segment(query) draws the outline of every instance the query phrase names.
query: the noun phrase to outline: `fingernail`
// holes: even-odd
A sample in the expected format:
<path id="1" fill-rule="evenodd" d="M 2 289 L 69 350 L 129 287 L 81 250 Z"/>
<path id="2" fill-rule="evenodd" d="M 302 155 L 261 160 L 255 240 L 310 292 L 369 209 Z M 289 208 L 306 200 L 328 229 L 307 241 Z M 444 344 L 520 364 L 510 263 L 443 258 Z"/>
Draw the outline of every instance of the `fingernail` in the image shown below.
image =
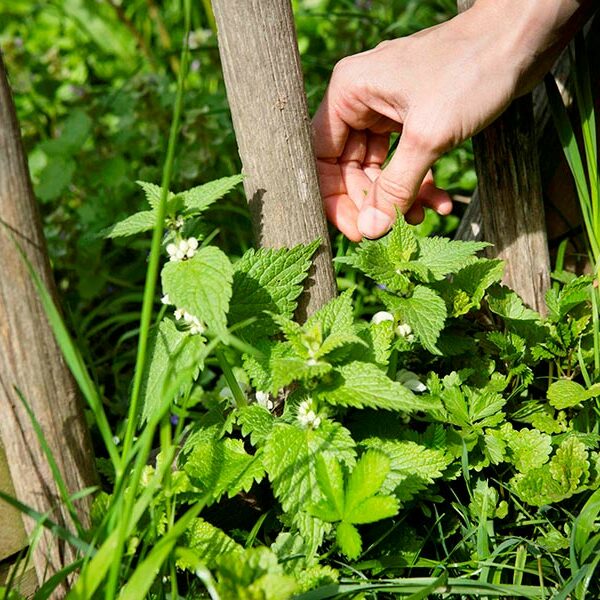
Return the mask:
<path id="1" fill-rule="evenodd" d="M 363 236 L 369 238 L 378 238 L 385 234 L 391 227 L 393 219 L 387 214 L 373 206 L 368 206 L 359 213 L 357 224 L 358 229 Z"/>

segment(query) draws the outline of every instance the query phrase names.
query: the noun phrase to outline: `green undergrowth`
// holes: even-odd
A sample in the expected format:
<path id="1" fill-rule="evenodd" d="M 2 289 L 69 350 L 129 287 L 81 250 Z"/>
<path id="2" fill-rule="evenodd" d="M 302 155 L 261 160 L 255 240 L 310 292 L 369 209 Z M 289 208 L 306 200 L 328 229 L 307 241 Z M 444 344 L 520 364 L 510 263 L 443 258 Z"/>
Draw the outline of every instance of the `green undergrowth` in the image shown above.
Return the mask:
<path id="1" fill-rule="evenodd" d="M 547 318 L 526 307 L 515 293 L 500 284 L 503 262 L 476 256 L 486 245 L 418 235 L 401 217 L 385 239 L 363 242 L 338 261 L 371 279 L 380 310 L 369 320 L 355 317 L 354 290 L 346 290 L 300 325 L 293 317 L 318 242 L 289 249 L 250 250 L 234 262 L 203 235 L 204 212 L 240 180 L 227 178 L 182 193 L 167 195 L 160 281 L 162 308 L 150 331 L 137 411 L 116 435 L 116 441 L 135 431 L 130 450 L 98 461 L 104 485 L 94 501 L 92 529 L 80 533 L 80 575 L 69 597 L 266 599 L 360 597 L 460 597 L 595 598 L 600 592 L 596 579 L 600 472 L 598 409 L 600 383 L 590 380 L 593 346 L 590 277 L 575 277 L 547 292 Z M 106 236 L 136 236 L 153 226 L 160 187 L 140 182 L 150 207 L 105 231 Z M 115 569 L 116 551 L 123 557 Z"/>

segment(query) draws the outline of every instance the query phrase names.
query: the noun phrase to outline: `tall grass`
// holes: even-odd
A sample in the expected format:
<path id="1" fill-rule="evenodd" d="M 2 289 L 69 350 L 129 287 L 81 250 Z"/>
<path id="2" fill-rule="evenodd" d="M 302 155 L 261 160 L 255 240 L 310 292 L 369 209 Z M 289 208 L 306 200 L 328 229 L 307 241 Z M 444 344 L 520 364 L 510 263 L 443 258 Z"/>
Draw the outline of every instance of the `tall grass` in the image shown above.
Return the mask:
<path id="1" fill-rule="evenodd" d="M 594 284 L 591 289 L 594 347 L 594 381 L 600 380 L 600 289 L 598 285 L 600 280 L 600 176 L 598 162 L 598 152 L 596 122 L 587 50 L 583 34 L 579 33 L 575 38 L 572 59 L 573 82 L 575 91 L 575 106 L 578 118 L 577 130 L 573 125 L 559 92 L 554 78 L 550 75 L 546 77 L 545 84 L 553 117 L 561 144 L 575 183 L 585 230 L 588 253 L 594 276 Z M 575 132 L 581 133 L 581 145 Z"/>

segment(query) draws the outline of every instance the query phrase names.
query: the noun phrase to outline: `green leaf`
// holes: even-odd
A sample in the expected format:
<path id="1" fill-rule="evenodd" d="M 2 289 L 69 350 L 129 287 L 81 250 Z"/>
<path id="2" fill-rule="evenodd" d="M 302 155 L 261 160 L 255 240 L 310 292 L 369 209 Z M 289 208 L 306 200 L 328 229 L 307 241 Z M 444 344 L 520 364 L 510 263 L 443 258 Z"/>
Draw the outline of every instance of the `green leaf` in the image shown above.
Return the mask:
<path id="1" fill-rule="evenodd" d="M 157 209 L 160 203 L 162 191 L 162 188 L 158 185 L 152 183 L 141 181 L 136 181 L 137 185 L 141 187 L 144 192 L 146 199 L 151 207 L 153 209 Z M 173 192 L 168 192 L 167 200 L 173 197 Z"/>
<path id="2" fill-rule="evenodd" d="M 145 363 L 140 394 L 142 405 L 142 420 L 146 422 L 161 412 L 166 402 L 171 402 L 179 392 L 187 390 L 203 367 L 203 362 L 206 355 L 205 339 L 200 335 L 193 335 L 178 330 L 174 322 L 170 319 L 164 319 L 151 332 L 148 343 L 148 357 Z"/>
<path id="3" fill-rule="evenodd" d="M 183 541 L 185 545 L 195 553 L 210 568 L 214 567 L 216 558 L 225 554 L 241 554 L 244 548 L 227 535 L 220 529 L 200 518 L 196 518 L 191 524 L 186 531 Z M 182 556 L 177 562 L 177 566 L 182 569 L 194 569 L 195 565 L 191 564 Z"/>
<path id="4" fill-rule="evenodd" d="M 222 251 L 215 247 L 206 247 L 198 250 L 191 259 L 183 261 L 171 261 L 165 264 L 161 273 L 163 292 L 169 296 L 171 303 L 196 317 L 206 324 L 210 330 L 221 336 L 226 337 L 227 313 L 232 291 L 232 281 L 233 271 L 230 261 Z"/>
<path id="5" fill-rule="evenodd" d="M 319 378 L 328 373 L 334 368 L 326 362 L 309 361 L 295 357 L 283 357 L 281 358 L 276 358 L 271 362 L 272 374 L 272 383 L 271 390 L 274 395 L 281 389 L 294 381 L 303 381 L 308 382 L 315 378 Z"/>
<path id="6" fill-rule="evenodd" d="M 218 580 L 217 589 L 220 598 L 234 600 L 288 600 L 298 589 L 298 585 L 294 578 L 285 574 L 282 566 L 278 563 L 277 558 L 272 551 L 264 547 L 246 549 L 241 553 L 236 552 L 221 556 L 217 560 L 216 576 Z"/>
<path id="7" fill-rule="evenodd" d="M 350 523 L 343 521 L 338 524 L 336 531 L 336 540 L 343 554 L 350 560 L 358 558 L 362 550 L 362 541 L 357 529 Z"/>
<path id="8" fill-rule="evenodd" d="M 185 214 L 196 215 L 204 211 L 215 202 L 223 197 L 228 193 L 243 180 L 243 175 L 239 174 L 233 176 L 225 177 L 215 180 L 209 182 L 186 191 L 178 195 L 182 200 L 185 207 Z"/>
<path id="9" fill-rule="evenodd" d="M 449 274 L 456 273 L 471 263 L 475 261 L 475 253 L 489 246 L 489 243 L 481 242 L 470 242 L 456 241 L 440 237 L 417 238 L 419 251 L 417 262 L 428 270 L 428 282 L 442 279 Z"/>
<path id="10" fill-rule="evenodd" d="M 346 489 L 344 518 L 349 521 L 353 522 L 349 515 L 364 501 L 368 498 L 378 493 L 382 486 L 390 469 L 390 460 L 386 455 L 375 450 L 368 450 L 361 457 L 354 468 L 349 478 Z"/>
<path id="11" fill-rule="evenodd" d="M 414 232 L 414 228 L 407 224 L 403 216 L 398 211 L 397 218 L 391 231 L 385 239 L 388 255 L 393 263 L 406 262 L 410 261 L 414 256 L 418 248 L 417 238 Z"/>
<path id="12" fill-rule="evenodd" d="M 277 423 L 267 439 L 264 449 L 264 464 L 275 495 L 281 503 L 284 510 L 294 517 L 295 513 L 305 510 L 310 504 L 318 502 L 321 495 L 317 481 L 316 465 L 318 456 L 322 456 L 326 459 L 332 457 L 347 465 L 354 464 L 355 456 L 354 443 L 349 432 L 339 424 L 324 420 L 317 429 L 303 428 L 293 425 Z"/>
<path id="13" fill-rule="evenodd" d="M 452 458 L 444 449 L 428 448 L 412 441 L 396 440 L 383 440 L 379 438 L 368 438 L 360 444 L 385 454 L 388 458 L 390 466 L 389 472 L 381 488 L 381 492 L 386 494 L 391 493 L 404 502 L 410 500 L 418 493 L 443 476 L 445 469 L 450 465 Z"/>
<path id="14" fill-rule="evenodd" d="M 600 384 L 594 384 L 587 390 L 578 383 L 568 379 L 562 379 L 552 383 L 548 388 L 547 397 L 551 405 L 555 408 L 559 410 L 575 406 L 589 399 L 600 395 Z"/>
<path id="15" fill-rule="evenodd" d="M 113 225 L 101 231 L 98 235 L 102 237 L 110 238 L 114 238 L 134 235 L 143 232 L 151 230 L 156 226 L 156 215 L 154 211 L 142 211 L 136 213 Z"/>
<path id="16" fill-rule="evenodd" d="M 219 439 L 199 440 L 194 446 L 183 466 L 193 484 L 203 492 L 210 492 L 212 496 L 212 501 L 216 501 L 224 494 L 232 497 L 243 491 L 248 491 L 256 481 L 260 481 L 265 473 L 259 452 L 253 456 L 247 453 L 241 440 L 229 438 Z"/>
<path id="17" fill-rule="evenodd" d="M 318 486 L 330 508 L 331 513 L 328 517 L 323 519 L 331 522 L 341 520 L 344 513 L 344 481 L 342 469 L 340 464 L 335 458 L 319 456 L 316 463 L 316 473 Z"/>
<path id="18" fill-rule="evenodd" d="M 589 478 L 590 468 L 587 452 L 583 443 L 572 436 L 564 441 L 549 463 L 523 474 L 518 474 L 510 480 L 510 484 L 517 495 L 524 501 L 531 505 L 538 506 L 559 502 L 585 489 Z"/>
<path id="19" fill-rule="evenodd" d="M 441 354 L 436 343 L 444 326 L 447 314 L 445 303 L 439 295 L 431 289 L 424 286 L 416 286 L 410 298 L 396 298 L 393 303 L 393 310 L 396 316 L 400 321 L 408 324 L 423 346 L 433 354 Z"/>
<path id="20" fill-rule="evenodd" d="M 537 430 L 524 428 L 518 431 L 514 430 L 509 424 L 503 426 L 502 433 L 510 451 L 512 461 L 519 472 L 526 473 L 543 465 L 548 461 L 552 448 L 552 439 L 549 435 L 542 433 Z"/>
<path id="21" fill-rule="evenodd" d="M 347 290 L 329 302 L 310 317 L 303 328 L 308 331 L 313 327 L 318 324 L 324 336 L 350 334 L 354 333 L 354 324 L 352 294 L 352 290 Z"/>
<path id="22" fill-rule="evenodd" d="M 291 319 L 297 305 L 297 300 L 303 289 L 302 284 L 311 266 L 311 257 L 319 246 L 318 240 L 308 245 L 299 245 L 291 249 L 270 249 L 250 250 L 234 265 L 233 286 L 229 318 L 230 326 L 254 317 L 258 320 L 243 330 L 243 335 L 250 339 L 275 333 L 277 329 L 267 312 L 278 314 Z"/>
<path id="23" fill-rule="evenodd" d="M 434 406 L 434 402 L 423 398 L 414 394 L 400 383 L 393 381 L 374 364 L 354 361 L 340 367 L 335 370 L 337 377 L 331 385 L 321 384 L 315 391 L 315 395 L 328 404 L 361 408 L 365 407 L 410 412 L 422 410 L 426 411 Z"/>
<path id="24" fill-rule="evenodd" d="M 236 413 L 237 421 L 241 427 L 242 435 L 246 437 L 250 435 L 250 441 L 253 446 L 261 445 L 269 434 L 275 422 L 273 415 L 265 408 L 257 404 L 251 405 L 237 409 Z"/>
<path id="25" fill-rule="evenodd" d="M 398 513 L 399 505 L 398 500 L 392 496 L 388 495 L 378 495 L 367 498 L 346 513 L 345 518 L 346 521 L 354 524 L 366 524 L 392 517 Z"/>
<path id="26" fill-rule="evenodd" d="M 35 194 L 42 202 L 48 202 L 57 198 L 64 192 L 71 182 L 76 169 L 76 164 L 73 159 L 61 155 L 57 155 L 51 157 L 39 176 L 39 182 L 35 187 Z"/>

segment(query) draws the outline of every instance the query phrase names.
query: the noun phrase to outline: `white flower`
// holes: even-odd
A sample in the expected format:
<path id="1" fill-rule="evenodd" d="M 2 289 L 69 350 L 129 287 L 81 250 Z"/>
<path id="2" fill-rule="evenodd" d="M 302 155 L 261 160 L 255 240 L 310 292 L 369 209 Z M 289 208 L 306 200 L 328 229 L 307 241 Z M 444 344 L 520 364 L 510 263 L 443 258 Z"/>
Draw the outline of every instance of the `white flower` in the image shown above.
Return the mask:
<path id="1" fill-rule="evenodd" d="M 161 299 L 161 303 L 165 305 L 170 305 L 171 303 L 168 294 L 164 294 Z"/>
<path id="2" fill-rule="evenodd" d="M 176 243 L 171 243 L 167 245 L 166 250 L 169 255 L 169 260 L 175 262 L 189 259 L 193 257 L 198 247 L 198 241 L 194 236 L 187 239 L 183 239 Z"/>
<path id="3" fill-rule="evenodd" d="M 176 219 L 174 223 L 174 227 L 177 229 L 181 229 L 184 226 L 185 222 L 183 216 L 179 215 Z"/>
<path id="4" fill-rule="evenodd" d="M 174 316 L 177 321 L 183 319 L 185 323 L 189 326 L 187 330 L 191 335 L 201 334 L 205 332 L 205 328 L 201 321 L 195 316 L 183 309 L 177 308 L 174 312 Z"/>
<path id="5" fill-rule="evenodd" d="M 394 316 L 390 313 L 386 311 L 379 311 L 373 315 L 371 319 L 371 323 L 375 324 L 379 324 L 385 321 L 394 321 Z"/>
<path id="6" fill-rule="evenodd" d="M 313 358 L 309 358 L 306 362 L 306 365 L 309 366 L 315 366 L 319 363 L 318 362 L 317 360 Z"/>
<path id="7" fill-rule="evenodd" d="M 416 373 L 405 369 L 402 369 L 397 372 L 396 377 L 396 381 L 400 383 L 405 387 L 410 390 L 414 392 L 423 392 L 427 390 L 427 387 L 421 382 Z"/>
<path id="8" fill-rule="evenodd" d="M 270 411 L 274 408 L 274 404 L 270 397 L 270 393 L 258 390 L 257 390 L 255 395 L 257 404 Z"/>
<path id="9" fill-rule="evenodd" d="M 313 403 L 311 399 L 307 399 L 300 403 L 298 408 L 297 419 L 303 427 L 308 428 L 317 429 L 320 425 L 322 421 L 321 417 L 317 415 L 314 409 Z"/>
<path id="10" fill-rule="evenodd" d="M 219 398 L 223 400 L 234 400 L 234 398 L 232 390 L 227 385 L 220 390 L 219 394 Z"/>
<path id="11" fill-rule="evenodd" d="M 414 336 L 411 329 L 410 325 L 405 323 L 403 324 L 399 324 L 396 329 L 396 333 L 399 337 L 403 337 L 409 342 L 414 340 Z"/>

